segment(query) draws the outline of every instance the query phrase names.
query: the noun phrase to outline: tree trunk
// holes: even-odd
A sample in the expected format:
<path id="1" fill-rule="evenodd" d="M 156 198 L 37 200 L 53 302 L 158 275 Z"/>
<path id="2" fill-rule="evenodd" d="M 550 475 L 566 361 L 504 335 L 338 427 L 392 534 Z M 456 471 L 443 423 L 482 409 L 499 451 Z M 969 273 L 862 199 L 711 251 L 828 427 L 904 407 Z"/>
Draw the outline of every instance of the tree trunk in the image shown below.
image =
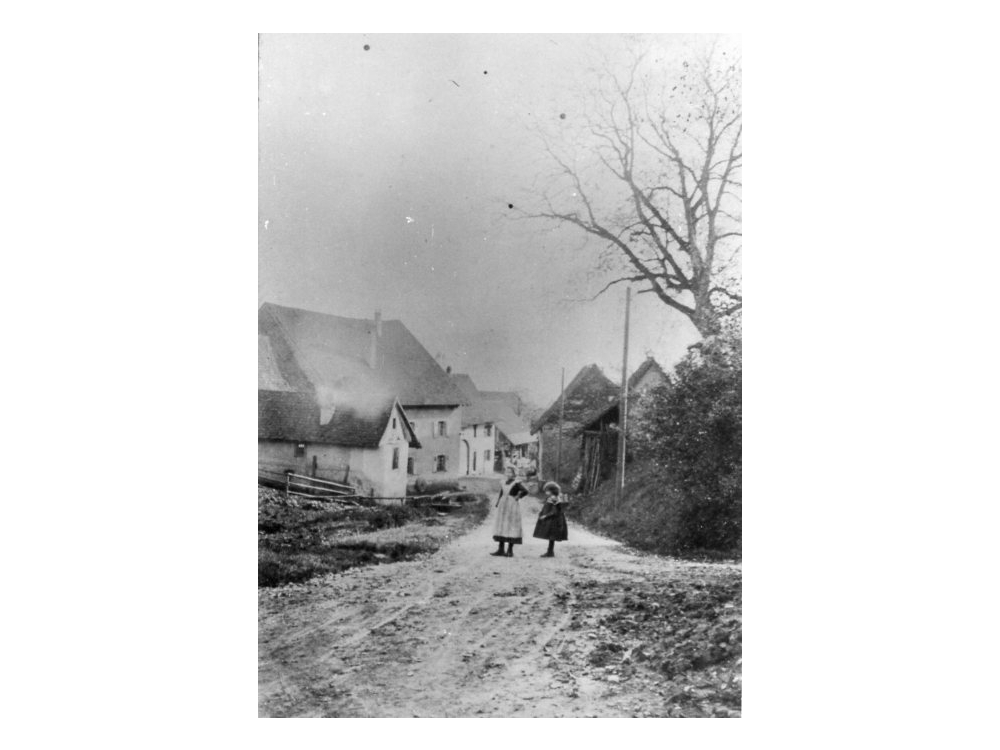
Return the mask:
<path id="1" fill-rule="evenodd" d="M 691 320 L 703 339 L 718 334 L 721 329 L 721 323 L 718 313 L 711 304 L 710 295 L 706 284 L 704 289 L 699 289 L 695 295 L 694 311 Z"/>

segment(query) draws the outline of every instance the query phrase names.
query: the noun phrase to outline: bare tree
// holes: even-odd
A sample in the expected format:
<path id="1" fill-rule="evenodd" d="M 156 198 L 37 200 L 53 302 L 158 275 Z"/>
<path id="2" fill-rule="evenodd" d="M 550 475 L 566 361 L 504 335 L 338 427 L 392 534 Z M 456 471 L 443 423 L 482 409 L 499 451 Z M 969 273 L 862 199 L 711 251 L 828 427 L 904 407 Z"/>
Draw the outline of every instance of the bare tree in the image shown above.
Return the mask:
<path id="1" fill-rule="evenodd" d="M 742 308 L 738 266 L 741 237 L 741 65 L 737 51 L 713 43 L 666 70 L 650 51 L 631 51 L 626 66 L 615 66 L 607 58 L 595 76 L 587 107 L 568 121 L 562 114 L 558 133 L 540 132 L 545 150 L 553 165 L 551 179 L 542 190 L 538 209 L 525 215 L 575 226 L 604 242 L 604 270 L 614 269 L 616 275 L 598 294 L 620 282 L 640 283 L 639 293 L 651 293 L 689 318 L 703 337 L 718 333 L 722 319 Z"/>

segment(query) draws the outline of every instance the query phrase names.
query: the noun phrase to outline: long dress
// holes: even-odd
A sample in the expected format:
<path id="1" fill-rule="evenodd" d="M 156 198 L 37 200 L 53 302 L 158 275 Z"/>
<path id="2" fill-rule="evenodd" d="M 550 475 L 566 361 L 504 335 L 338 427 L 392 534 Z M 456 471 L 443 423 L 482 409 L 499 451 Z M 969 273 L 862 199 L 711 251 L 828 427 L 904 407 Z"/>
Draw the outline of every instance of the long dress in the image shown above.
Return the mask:
<path id="1" fill-rule="evenodd" d="M 564 541 L 568 539 L 568 531 L 567 524 L 561 503 L 552 501 L 551 497 L 543 504 L 532 537 L 554 541 Z"/>
<path id="2" fill-rule="evenodd" d="M 502 485 L 497 504 L 497 512 L 494 520 L 493 541 L 521 544 L 523 535 L 521 513 L 518 498 L 528 494 L 526 489 L 518 482 L 513 481 Z"/>

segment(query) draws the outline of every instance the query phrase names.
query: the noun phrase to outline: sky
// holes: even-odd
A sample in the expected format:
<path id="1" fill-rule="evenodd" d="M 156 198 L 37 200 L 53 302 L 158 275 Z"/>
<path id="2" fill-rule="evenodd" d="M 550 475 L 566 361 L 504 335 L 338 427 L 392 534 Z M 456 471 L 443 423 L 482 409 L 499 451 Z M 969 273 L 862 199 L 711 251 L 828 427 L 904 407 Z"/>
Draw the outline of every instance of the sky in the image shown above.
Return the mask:
<path id="1" fill-rule="evenodd" d="M 519 210 L 537 191 L 539 176 L 548 166 L 535 131 L 539 125 L 553 132 L 579 114 L 588 65 L 599 51 L 614 57 L 622 47 L 622 37 L 567 35 L 262 35 L 259 46 L 259 195 L 258 304 L 268 302 L 344 316 L 401 320 L 442 365 L 469 374 L 481 390 L 522 390 L 540 407 L 558 397 L 562 367 L 568 383 L 580 368 L 594 362 L 617 383 L 621 376 L 625 291 L 620 284 L 594 300 L 590 298 L 614 276 L 597 270 L 600 245 L 573 228 L 525 218 Z M 630 319 L 629 372 L 650 354 L 668 369 L 699 336 L 683 316 L 634 286 Z M 686 42 L 669 35 L 643 40 L 666 58 Z"/>

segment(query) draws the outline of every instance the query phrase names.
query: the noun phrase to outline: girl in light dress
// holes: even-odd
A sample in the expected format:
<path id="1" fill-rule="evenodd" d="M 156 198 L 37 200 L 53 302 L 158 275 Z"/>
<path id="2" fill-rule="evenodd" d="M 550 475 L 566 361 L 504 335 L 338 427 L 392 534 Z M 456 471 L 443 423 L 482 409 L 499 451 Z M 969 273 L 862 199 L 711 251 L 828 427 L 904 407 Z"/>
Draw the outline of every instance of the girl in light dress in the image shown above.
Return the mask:
<path id="1" fill-rule="evenodd" d="M 513 557 L 513 544 L 522 544 L 522 523 L 519 499 L 529 494 L 527 490 L 520 482 L 515 481 L 515 469 L 509 465 L 506 470 L 506 477 L 496 504 L 497 512 L 494 520 L 493 539 L 499 543 L 498 549 L 491 555 Z M 508 545 L 505 553 L 504 549 L 504 543 Z"/>

